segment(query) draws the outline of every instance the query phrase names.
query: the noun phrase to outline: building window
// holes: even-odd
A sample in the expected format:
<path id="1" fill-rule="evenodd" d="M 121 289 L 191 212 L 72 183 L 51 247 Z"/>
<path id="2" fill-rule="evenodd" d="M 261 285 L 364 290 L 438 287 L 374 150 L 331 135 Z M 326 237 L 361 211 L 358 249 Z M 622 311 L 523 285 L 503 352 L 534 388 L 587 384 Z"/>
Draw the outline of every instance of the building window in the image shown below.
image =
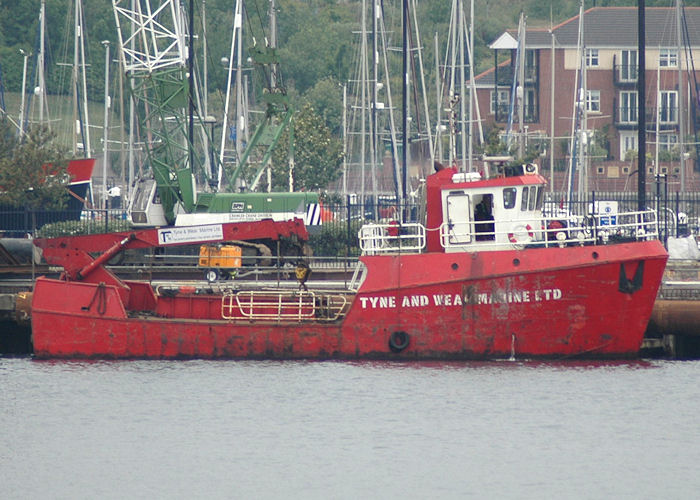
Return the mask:
<path id="1" fill-rule="evenodd" d="M 597 173 L 600 175 L 604 174 L 605 169 L 603 168 L 605 167 L 597 167 Z"/>
<path id="2" fill-rule="evenodd" d="M 599 53 L 598 49 L 586 49 L 586 67 L 599 67 Z"/>
<path id="3" fill-rule="evenodd" d="M 674 134 L 659 134 L 658 139 L 658 146 L 661 151 L 668 151 L 674 148 L 678 141 L 678 135 Z"/>
<path id="4" fill-rule="evenodd" d="M 527 122 L 537 122 L 537 104 L 536 93 L 534 89 L 530 88 L 526 88 L 524 95 L 525 96 L 524 103 L 524 120 Z"/>
<path id="5" fill-rule="evenodd" d="M 601 111 L 600 102 L 600 90 L 588 90 L 587 95 L 586 110 L 589 112 L 595 112 L 597 113 Z"/>
<path id="6" fill-rule="evenodd" d="M 667 174 L 668 172 L 668 168 L 666 166 L 662 166 L 664 167 L 661 167 L 661 173 L 663 174 Z"/>
<path id="7" fill-rule="evenodd" d="M 634 132 L 629 133 L 620 133 L 620 158 L 624 161 L 629 161 L 632 159 L 628 153 L 631 152 L 635 152 L 635 154 L 638 149 L 637 134 L 638 133 Z"/>
<path id="8" fill-rule="evenodd" d="M 680 172 L 680 168 L 678 167 L 674 167 L 673 169 L 673 173 L 675 174 L 679 174 Z"/>
<path id="9" fill-rule="evenodd" d="M 496 105 L 498 107 L 499 114 L 507 112 L 510 104 L 510 92 L 507 90 L 497 90 L 498 98 L 498 103 L 496 104 L 496 100 L 495 98 L 496 94 L 495 90 L 490 92 L 490 113 L 495 115 L 496 111 Z"/>
<path id="10" fill-rule="evenodd" d="M 678 53 L 676 49 L 660 49 L 659 58 L 659 66 L 663 68 L 664 67 L 678 67 Z"/>
<path id="11" fill-rule="evenodd" d="M 536 80 L 537 72 L 537 59 L 535 50 L 525 50 L 525 65 L 524 69 L 525 75 L 525 81 L 531 82 Z"/>
<path id="12" fill-rule="evenodd" d="M 619 80 L 622 82 L 633 82 L 637 80 L 637 68 L 638 64 L 637 57 L 637 50 L 623 50 L 621 53 L 621 63 L 619 69 Z"/>
<path id="13" fill-rule="evenodd" d="M 637 91 L 621 91 L 620 96 L 619 123 L 637 123 Z"/>
<path id="14" fill-rule="evenodd" d="M 659 119 L 660 123 L 667 124 L 677 123 L 677 91 L 661 91 L 660 94 Z"/>
<path id="15" fill-rule="evenodd" d="M 625 174 L 629 174 L 630 169 L 628 168 L 630 167 L 625 166 L 623 167 L 622 168 L 622 173 Z"/>

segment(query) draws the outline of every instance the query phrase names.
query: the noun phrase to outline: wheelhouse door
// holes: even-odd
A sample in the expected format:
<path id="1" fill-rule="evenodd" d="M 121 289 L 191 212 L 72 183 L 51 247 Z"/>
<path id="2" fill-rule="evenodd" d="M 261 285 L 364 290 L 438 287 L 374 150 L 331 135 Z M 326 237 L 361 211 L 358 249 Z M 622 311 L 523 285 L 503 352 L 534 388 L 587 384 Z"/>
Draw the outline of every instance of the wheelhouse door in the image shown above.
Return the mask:
<path id="1" fill-rule="evenodd" d="M 460 192 L 448 194 L 446 201 L 447 213 L 445 219 L 447 223 L 447 243 L 451 245 L 457 245 L 471 243 L 472 223 L 470 197 L 466 193 Z"/>

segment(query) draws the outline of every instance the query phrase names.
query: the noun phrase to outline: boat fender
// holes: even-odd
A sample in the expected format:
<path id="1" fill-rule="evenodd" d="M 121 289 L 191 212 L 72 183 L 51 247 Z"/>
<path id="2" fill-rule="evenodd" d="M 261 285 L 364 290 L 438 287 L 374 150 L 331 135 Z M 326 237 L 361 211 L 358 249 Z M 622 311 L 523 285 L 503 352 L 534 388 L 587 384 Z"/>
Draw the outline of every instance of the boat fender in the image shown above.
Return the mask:
<path id="1" fill-rule="evenodd" d="M 527 244 L 531 242 L 534 237 L 534 234 L 532 228 L 529 224 L 524 225 L 519 225 L 514 227 L 511 232 L 508 233 L 508 239 L 515 249 L 520 249 L 524 248 Z"/>
<path id="2" fill-rule="evenodd" d="M 409 345 L 410 341 L 410 336 L 407 332 L 401 331 L 395 331 L 390 334 L 389 340 L 389 346 L 392 352 L 397 353 L 401 352 Z"/>

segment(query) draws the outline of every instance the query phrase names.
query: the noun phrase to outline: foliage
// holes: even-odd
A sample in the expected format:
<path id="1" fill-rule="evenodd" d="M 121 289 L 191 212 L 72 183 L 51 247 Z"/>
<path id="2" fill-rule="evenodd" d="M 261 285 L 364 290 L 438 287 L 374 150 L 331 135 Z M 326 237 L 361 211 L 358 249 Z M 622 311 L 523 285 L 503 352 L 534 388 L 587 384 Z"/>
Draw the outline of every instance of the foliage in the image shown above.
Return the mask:
<path id="1" fill-rule="evenodd" d="M 94 234 L 100 234 L 110 232 L 119 232 L 131 230 L 131 226 L 128 221 L 119 219 L 109 219 L 106 224 L 101 220 L 93 221 L 89 220 L 71 221 L 63 221 L 45 225 L 37 231 L 37 237 L 42 238 L 50 238 L 62 236 L 70 236 Z"/>
<path id="2" fill-rule="evenodd" d="M 589 139 L 589 148 L 588 153 L 590 157 L 596 160 L 605 160 L 609 158 L 610 144 L 610 125 L 606 125 L 600 129 L 595 129 Z"/>
<path id="3" fill-rule="evenodd" d="M 332 77 L 328 77 L 319 81 L 304 94 L 304 101 L 309 103 L 322 117 L 333 135 L 338 136 L 342 136 L 342 114 L 343 90 L 340 83 Z"/>
<path id="4" fill-rule="evenodd" d="M 298 191 L 314 191 L 322 189 L 339 178 L 342 172 L 341 167 L 343 155 L 341 141 L 331 136 L 330 131 L 322 119 L 307 102 L 296 114 L 294 120 L 294 183 L 293 190 Z M 290 137 L 290 129 L 286 129 L 273 155 L 273 190 L 288 190 L 289 177 L 288 148 Z"/>
<path id="5" fill-rule="evenodd" d="M 345 220 L 341 223 L 324 223 L 320 232 L 310 235 L 309 242 L 315 256 L 355 256 L 359 255 L 359 249 L 358 232 L 363 221 L 352 221 L 348 237 L 348 230 Z"/>
<path id="6" fill-rule="evenodd" d="M 19 141 L 15 130 L 7 120 L 1 120 L 0 125 L 0 184 L 2 191 L 0 195 L 0 203 L 20 208 L 41 209 L 51 210 L 64 208 L 67 200 L 66 187 L 70 181 L 66 171 L 68 153 L 54 142 L 55 135 L 43 126 L 30 127 L 23 142 Z"/>
<path id="7" fill-rule="evenodd" d="M 301 95 L 322 79 L 332 76 L 344 81 L 350 73 L 353 51 L 353 31 L 357 24 L 355 13 L 348 4 L 341 3 L 316 5 L 299 2 L 292 2 L 283 8 L 277 25 L 293 26 L 297 29 L 290 32 L 289 36 L 279 42 L 283 73 L 286 77 L 288 87 L 294 87 Z"/>

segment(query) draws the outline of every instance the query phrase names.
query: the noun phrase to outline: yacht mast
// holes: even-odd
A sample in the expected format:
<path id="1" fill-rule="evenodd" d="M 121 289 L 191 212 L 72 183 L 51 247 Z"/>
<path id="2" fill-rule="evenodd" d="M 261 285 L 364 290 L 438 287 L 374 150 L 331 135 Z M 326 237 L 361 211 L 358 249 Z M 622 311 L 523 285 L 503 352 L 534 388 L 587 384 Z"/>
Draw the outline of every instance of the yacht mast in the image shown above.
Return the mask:
<path id="1" fill-rule="evenodd" d="M 680 176 L 680 191 L 684 192 L 685 190 L 685 117 L 683 111 L 685 88 L 683 77 L 682 60 L 681 53 L 683 46 L 682 15 L 681 16 L 682 0 L 676 0 L 676 20 L 677 42 L 678 92 L 678 100 L 677 105 L 678 109 L 679 131 Z"/>
<path id="2" fill-rule="evenodd" d="M 643 211 L 646 207 L 646 127 L 645 104 L 646 99 L 645 78 L 646 74 L 645 51 L 645 0 L 638 0 L 638 76 L 637 80 L 638 98 L 638 159 L 638 166 L 637 170 L 638 178 L 638 210 Z"/>
<path id="3" fill-rule="evenodd" d="M 45 78 L 44 74 L 45 58 L 44 49 L 45 51 L 45 0 L 41 0 L 40 9 L 40 43 L 37 63 L 38 79 L 38 85 L 35 91 L 39 98 L 39 122 L 43 124 L 44 122 L 45 94 Z"/>

